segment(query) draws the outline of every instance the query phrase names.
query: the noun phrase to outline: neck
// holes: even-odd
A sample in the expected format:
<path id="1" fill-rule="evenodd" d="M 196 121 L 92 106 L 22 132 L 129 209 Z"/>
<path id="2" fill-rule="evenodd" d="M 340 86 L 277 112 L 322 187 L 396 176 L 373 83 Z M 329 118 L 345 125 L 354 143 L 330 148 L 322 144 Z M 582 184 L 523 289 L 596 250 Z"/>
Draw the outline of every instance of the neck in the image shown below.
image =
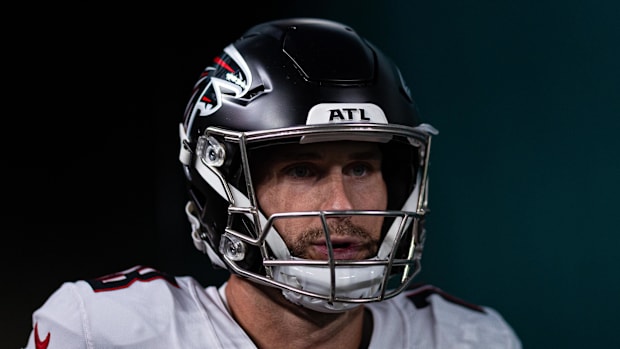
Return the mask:
<path id="1" fill-rule="evenodd" d="M 235 319 L 259 348 L 310 348 L 315 349 L 328 348 L 359 349 L 362 339 L 364 320 L 364 310 L 363 306 L 341 313 L 323 313 L 305 309 L 286 300 L 279 289 L 256 284 L 232 274 L 226 287 L 226 296 L 232 315 Z"/>

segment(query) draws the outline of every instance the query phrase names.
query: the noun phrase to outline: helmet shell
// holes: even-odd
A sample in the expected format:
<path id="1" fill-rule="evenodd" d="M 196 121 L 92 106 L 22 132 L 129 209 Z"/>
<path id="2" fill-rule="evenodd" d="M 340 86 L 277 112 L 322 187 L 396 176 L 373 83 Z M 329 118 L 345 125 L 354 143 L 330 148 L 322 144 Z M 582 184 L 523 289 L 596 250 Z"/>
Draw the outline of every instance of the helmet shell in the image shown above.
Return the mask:
<path id="1" fill-rule="evenodd" d="M 184 122 L 189 139 L 192 144 L 207 126 L 216 126 L 241 131 L 261 130 L 305 125 L 309 110 L 318 103 L 372 103 L 378 105 L 384 112 L 389 123 L 416 127 L 420 122 L 416 107 L 397 67 L 378 49 L 346 25 L 322 19 L 301 18 L 277 20 L 254 26 L 233 43 L 234 53 L 226 52 L 215 59 L 198 81 L 185 113 Z M 343 116 L 354 118 L 353 113 Z"/>

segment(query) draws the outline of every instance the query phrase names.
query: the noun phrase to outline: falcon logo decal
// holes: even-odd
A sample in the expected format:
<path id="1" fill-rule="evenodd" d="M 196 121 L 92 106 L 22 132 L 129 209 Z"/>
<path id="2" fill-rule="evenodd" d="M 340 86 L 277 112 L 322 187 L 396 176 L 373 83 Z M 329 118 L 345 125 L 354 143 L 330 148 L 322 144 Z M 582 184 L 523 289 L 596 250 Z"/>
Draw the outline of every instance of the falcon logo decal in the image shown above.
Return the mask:
<path id="1" fill-rule="evenodd" d="M 194 94 L 188 107 L 195 101 L 194 107 L 186 111 L 189 115 L 191 119 L 188 124 L 192 124 L 194 117 L 211 115 L 221 107 L 223 95 L 229 95 L 236 98 L 244 96 L 248 91 L 252 83 L 252 78 L 249 67 L 241 55 L 232 44 L 225 48 L 223 53 L 219 56 L 214 58 L 213 64 L 206 68 L 195 86 Z"/>
<path id="2" fill-rule="evenodd" d="M 231 44 L 226 47 L 221 55 L 213 59 L 213 64 L 204 69 L 200 78 L 194 87 L 194 92 L 185 111 L 185 126 L 189 135 L 190 131 L 188 125 L 193 125 L 195 116 L 207 116 L 216 112 L 222 105 L 222 99 L 224 95 L 228 95 L 237 98 L 244 96 L 248 91 L 252 85 L 252 75 L 247 64 L 237 49 Z"/>

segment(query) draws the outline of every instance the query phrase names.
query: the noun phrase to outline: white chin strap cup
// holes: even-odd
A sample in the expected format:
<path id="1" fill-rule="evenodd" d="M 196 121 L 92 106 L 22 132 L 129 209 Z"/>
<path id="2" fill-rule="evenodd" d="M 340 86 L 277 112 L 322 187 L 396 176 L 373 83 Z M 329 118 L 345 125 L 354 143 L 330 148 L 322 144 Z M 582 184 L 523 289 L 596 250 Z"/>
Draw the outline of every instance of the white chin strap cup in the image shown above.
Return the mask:
<path id="1" fill-rule="evenodd" d="M 335 268 L 335 284 L 335 298 L 366 299 L 376 296 L 380 289 L 386 270 L 386 266 L 377 265 L 364 267 L 342 266 Z M 274 278 L 278 281 L 304 291 L 325 295 L 331 294 L 331 274 L 329 266 L 318 266 L 282 265 L 274 267 Z M 347 311 L 360 305 L 359 303 L 337 302 L 330 302 L 326 300 L 308 296 L 288 290 L 283 290 L 284 297 L 294 303 L 316 311 L 334 313 Z"/>

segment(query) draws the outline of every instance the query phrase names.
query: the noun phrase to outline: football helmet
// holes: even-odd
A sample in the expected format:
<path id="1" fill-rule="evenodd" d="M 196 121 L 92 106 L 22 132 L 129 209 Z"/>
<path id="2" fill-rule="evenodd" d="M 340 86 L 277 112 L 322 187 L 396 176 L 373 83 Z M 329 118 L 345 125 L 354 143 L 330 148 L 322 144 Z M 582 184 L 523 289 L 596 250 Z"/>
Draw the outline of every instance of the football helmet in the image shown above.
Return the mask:
<path id="1" fill-rule="evenodd" d="M 414 102 L 397 66 L 376 47 L 348 26 L 330 20 L 307 18 L 294 18 L 270 21 L 253 27 L 231 44 L 206 67 L 196 83 L 180 126 L 180 159 L 184 169 L 189 195 L 186 212 L 192 227 L 192 237 L 196 248 L 208 255 L 213 264 L 258 283 L 279 288 L 291 302 L 322 312 L 341 312 L 364 303 L 391 298 L 404 290 L 419 271 L 424 239 L 423 221 L 427 211 L 428 170 L 431 139 L 437 132 L 432 126 L 421 122 Z M 250 170 L 253 150 L 277 144 L 324 142 L 338 140 L 378 142 L 383 152 L 382 171 L 388 190 L 388 209 L 380 211 L 336 211 L 280 212 L 267 217 L 260 208 Z M 330 257 L 334 255 L 326 221 L 329 216 L 378 215 L 383 217 L 382 241 L 375 256 L 364 260 L 309 260 L 292 255 L 274 224 L 276 220 L 315 215 L 322 220 Z"/>

